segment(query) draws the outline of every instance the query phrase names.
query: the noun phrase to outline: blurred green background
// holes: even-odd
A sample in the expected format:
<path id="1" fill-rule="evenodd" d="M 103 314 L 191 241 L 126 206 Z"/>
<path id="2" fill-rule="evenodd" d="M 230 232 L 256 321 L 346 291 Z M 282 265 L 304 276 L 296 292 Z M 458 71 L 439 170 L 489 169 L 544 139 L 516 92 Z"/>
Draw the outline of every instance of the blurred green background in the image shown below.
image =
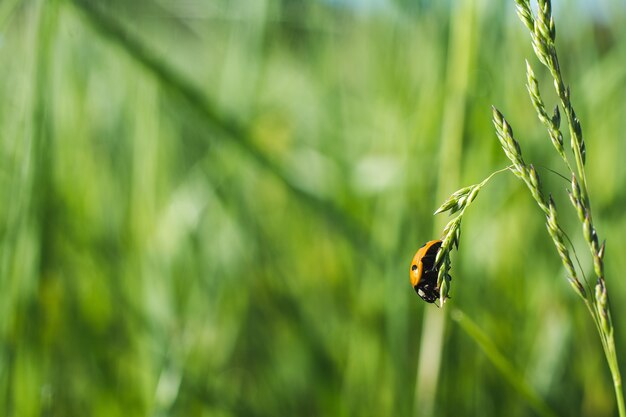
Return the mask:
<path id="1" fill-rule="evenodd" d="M 484 189 L 466 215 L 458 254 L 454 253 L 451 299 L 442 310 L 421 301 L 409 285 L 408 268 L 413 254 L 425 241 L 440 237 L 446 218 L 431 215 L 449 194 L 507 165 L 491 126 L 491 105 L 496 105 L 510 120 L 528 162 L 566 172 L 535 115 L 525 90 L 525 57 L 534 65 L 547 103 L 556 103 L 551 81 L 533 55 L 528 34 L 514 13 L 514 1 L 341 0 L 136 0 L 1 0 L 0 5 L 0 191 L 0 415 L 13 416 L 393 416 L 616 416 L 612 383 L 591 317 L 568 284 L 540 213 L 523 186 L 510 174 L 500 174 Z M 606 270 L 622 370 L 626 372 L 626 256 L 626 163 L 626 9 L 621 1 L 562 1 L 555 4 L 559 58 L 587 139 L 587 171 L 596 225 L 602 239 L 607 238 Z M 552 191 L 586 273 L 591 274 L 591 263 L 561 178 L 540 169 L 546 191 Z"/>

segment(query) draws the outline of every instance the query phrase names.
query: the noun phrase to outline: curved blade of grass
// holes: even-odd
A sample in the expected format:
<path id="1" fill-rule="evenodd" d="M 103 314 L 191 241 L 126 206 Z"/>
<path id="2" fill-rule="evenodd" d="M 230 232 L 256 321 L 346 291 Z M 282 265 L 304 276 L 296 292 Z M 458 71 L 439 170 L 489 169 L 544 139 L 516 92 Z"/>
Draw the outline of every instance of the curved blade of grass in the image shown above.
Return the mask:
<path id="1" fill-rule="evenodd" d="M 556 417 L 556 414 L 543 400 L 528 383 L 520 371 L 501 353 L 493 342 L 485 332 L 475 323 L 460 310 L 454 309 L 451 313 L 452 320 L 456 322 L 466 334 L 472 338 L 485 354 L 487 358 L 502 375 L 521 396 L 525 399 L 529 406 L 539 415 L 545 417 Z"/>
<path id="2" fill-rule="evenodd" d="M 386 261 L 383 251 L 378 250 L 370 240 L 364 227 L 331 202 L 321 198 L 299 187 L 290 180 L 281 167 L 254 144 L 247 126 L 234 118 L 220 111 L 214 103 L 197 87 L 187 80 L 128 31 L 113 17 L 93 2 L 85 0 L 70 0 L 69 2 L 84 16 L 91 27 L 104 38 L 116 45 L 132 59 L 156 78 L 161 85 L 180 97 L 193 109 L 199 113 L 205 121 L 231 139 L 231 143 L 235 145 L 267 172 L 277 179 L 299 200 L 311 208 L 317 214 L 321 214 L 352 242 L 353 246 L 368 253 L 367 257 L 379 265 Z"/>

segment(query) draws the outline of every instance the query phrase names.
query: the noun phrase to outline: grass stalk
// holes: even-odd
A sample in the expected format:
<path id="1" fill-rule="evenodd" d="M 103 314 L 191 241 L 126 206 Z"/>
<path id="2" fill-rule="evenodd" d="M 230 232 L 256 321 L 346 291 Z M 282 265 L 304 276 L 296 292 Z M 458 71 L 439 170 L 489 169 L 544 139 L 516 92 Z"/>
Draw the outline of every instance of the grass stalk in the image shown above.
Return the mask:
<path id="1" fill-rule="evenodd" d="M 446 98 L 442 123 L 441 140 L 438 161 L 439 171 L 436 198 L 443 198 L 448 191 L 459 179 L 463 145 L 462 141 L 465 118 L 465 99 L 470 77 L 472 73 L 471 67 L 473 60 L 472 54 L 475 49 L 471 45 L 476 23 L 477 5 L 475 1 L 466 1 L 463 6 L 450 8 L 451 18 L 449 48 L 446 75 Z M 441 364 L 443 341 L 447 319 L 444 314 L 431 309 L 426 309 L 424 314 L 414 400 L 415 415 L 430 416 L 435 414 L 435 401 Z M 435 225 L 435 229 L 439 231 L 439 225 Z"/>
<path id="2" fill-rule="evenodd" d="M 586 151 L 582 128 L 571 101 L 571 92 L 564 82 L 555 45 L 556 35 L 556 28 L 552 14 L 551 0 L 538 0 L 537 17 L 532 11 L 529 0 L 516 0 L 518 15 L 530 32 L 533 48 L 538 59 L 549 71 L 553 79 L 556 92 L 567 119 L 570 138 L 570 145 L 577 171 L 573 171 L 564 152 L 559 152 L 572 174 L 572 188 L 570 192 L 570 200 L 575 209 L 582 224 L 583 234 L 588 244 L 593 261 L 597 281 L 595 292 L 587 291 L 585 301 L 588 307 L 595 304 L 595 308 L 588 308 L 596 325 L 614 383 L 617 404 L 620 417 L 626 417 L 626 411 L 621 383 L 621 377 L 615 348 L 614 333 L 604 274 L 604 242 L 600 245 L 597 233 L 592 220 L 592 215 L 585 169 Z M 555 134 L 562 138 L 559 129 L 560 119 L 557 105 L 554 118 L 548 120 L 542 115 L 543 103 L 539 94 L 538 86 L 531 67 L 527 63 L 527 70 L 531 99 L 540 119 L 544 122 L 552 139 Z"/>
<path id="3" fill-rule="evenodd" d="M 613 325 L 604 273 L 605 242 L 601 244 L 592 219 L 591 207 L 585 170 L 586 150 L 581 124 L 573 107 L 570 89 L 566 86 L 561 71 L 555 45 L 556 31 L 550 0 L 538 0 L 538 11 L 536 17 L 528 0 L 516 0 L 518 15 L 530 32 L 533 49 L 538 59 L 548 70 L 552 76 L 559 101 L 551 117 L 547 113 L 532 66 L 527 62 L 527 86 L 533 106 L 539 119 L 545 126 L 552 144 L 571 174 L 571 189 L 567 193 L 581 223 L 583 235 L 589 247 L 596 279 L 595 288 L 591 287 L 580 264 L 580 275 L 576 268 L 566 242 L 571 242 L 558 220 L 556 204 L 551 194 L 545 195 L 539 176 L 533 165 L 525 163 L 521 147 L 514 137 L 513 130 L 503 114 L 493 107 L 493 121 L 497 136 L 505 154 L 512 164 L 509 169 L 517 178 L 524 182 L 533 198 L 546 217 L 546 226 L 567 274 L 567 281 L 584 302 L 596 326 L 613 380 L 619 417 L 626 417 L 621 378 L 616 351 Z M 460 211 L 459 215 L 450 221 L 444 230 L 443 242 L 436 261 L 439 268 L 439 284 L 442 296 L 441 302 L 445 301 L 449 287 L 450 252 L 453 246 L 458 247 L 462 217 L 467 207 L 473 200 L 484 183 L 494 174 L 481 183 L 456 191 L 435 213 Z M 564 147 L 559 104 L 565 113 L 570 139 L 571 154 L 575 163 L 574 171 Z M 579 277 L 583 278 L 585 286 Z"/>

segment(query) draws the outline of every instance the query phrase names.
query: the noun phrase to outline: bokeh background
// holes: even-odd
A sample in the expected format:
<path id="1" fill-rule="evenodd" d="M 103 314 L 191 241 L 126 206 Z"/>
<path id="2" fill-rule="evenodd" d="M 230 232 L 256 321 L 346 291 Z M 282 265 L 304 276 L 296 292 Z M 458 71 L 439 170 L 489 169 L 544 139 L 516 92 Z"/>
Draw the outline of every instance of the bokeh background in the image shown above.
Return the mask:
<path id="1" fill-rule="evenodd" d="M 564 168 L 534 113 L 525 89 L 525 58 L 534 65 L 547 104 L 556 103 L 551 81 L 533 54 L 528 35 L 514 13 L 514 1 L 354 0 L 134 0 L 1 0 L 0 11 L 0 414 L 8 416 L 597 416 L 616 416 L 611 378 L 590 316 L 567 282 L 540 213 L 524 187 L 509 173 L 500 174 L 484 188 L 464 219 L 460 248 L 453 258 L 451 299 L 443 310 L 421 301 L 409 285 L 408 266 L 419 245 L 440 235 L 447 218 L 431 215 L 449 194 L 507 165 L 491 125 L 491 105 L 496 105 L 512 124 L 527 161 L 564 173 Z M 561 1 L 555 1 L 558 52 L 587 141 L 587 171 L 596 224 L 601 238 L 607 240 L 606 271 L 622 370 L 626 371 L 626 257 L 622 256 L 626 243 L 626 9 L 622 1 Z M 546 192 L 552 192 L 585 272 L 591 276 L 591 263 L 561 177 L 539 167 Z"/>

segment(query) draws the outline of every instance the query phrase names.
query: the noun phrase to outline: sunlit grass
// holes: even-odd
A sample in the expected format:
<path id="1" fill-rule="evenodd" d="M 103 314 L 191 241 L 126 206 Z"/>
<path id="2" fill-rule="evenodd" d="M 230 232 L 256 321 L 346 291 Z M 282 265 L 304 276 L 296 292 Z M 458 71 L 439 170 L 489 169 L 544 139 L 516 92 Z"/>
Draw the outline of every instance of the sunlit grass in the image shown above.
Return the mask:
<path id="1" fill-rule="evenodd" d="M 266 1 L 256 2 L 111 2 L 101 9 L 98 1 L 3 2 L 0 8 L 1 41 L 0 182 L 4 204 L 0 205 L 0 403 L 2 415 L 122 415 L 407 415 L 423 413 L 422 402 L 414 403 L 419 352 L 429 334 L 422 331 L 426 306 L 409 286 L 406 270 L 417 247 L 434 236 L 433 210 L 462 183 L 474 183 L 505 162 L 490 123 L 490 103 L 500 103 L 515 127 L 535 117 L 523 85 L 523 57 L 533 54 L 510 5 L 469 1 L 451 22 L 449 7 L 439 2 L 404 8 L 400 2 L 374 14 L 317 2 Z M 614 416 L 610 380 L 595 341 L 582 341 L 572 333 L 594 331 L 573 295 L 563 294 L 560 270 L 536 210 L 511 178 L 497 177 L 475 203 L 475 212 L 463 224 L 463 247 L 453 267 L 452 299 L 445 305 L 462 310 L 558 415 Z M 558 35 L 580 117 L 585 123 L 586 149 L 604 162 L 587 161 L 590 187 L 597 196 L 597 229 L 608 239 L 606 276 L 618 276 L 624 266 L 617 250 L 625 245 L 622 214 L 626 176 L 622 161 L 625 104 L 620 93 L 626 81 L 622 10 L 616 4 L 605 22 L 563 12 L 561 27 L 578 28 Z M 528 400 L 505 380 L 465 329 L 451 321 L 442 334 L 441 366 L 431 402 L 435 415 L 530 415 Z M 525 151 L 550 166 L 542 130 L 528 127 Z M 623 316 L 625 286 L 617 279 L 610 288 L 615 317 Z M 457 173 L 441 167 L 450 141 L 461 148 L 454 158 Z M 458 30 L 457 58 L 470 57 L 462 66 L 451 65 L 450 36 Z M 622 321 L 616 322 L 616 345 L 626 347 Z M 574 225 L 576 214 L 564 211 L 563 222 Z M 554 196 L 563 208 L 567 195 Z"/>

